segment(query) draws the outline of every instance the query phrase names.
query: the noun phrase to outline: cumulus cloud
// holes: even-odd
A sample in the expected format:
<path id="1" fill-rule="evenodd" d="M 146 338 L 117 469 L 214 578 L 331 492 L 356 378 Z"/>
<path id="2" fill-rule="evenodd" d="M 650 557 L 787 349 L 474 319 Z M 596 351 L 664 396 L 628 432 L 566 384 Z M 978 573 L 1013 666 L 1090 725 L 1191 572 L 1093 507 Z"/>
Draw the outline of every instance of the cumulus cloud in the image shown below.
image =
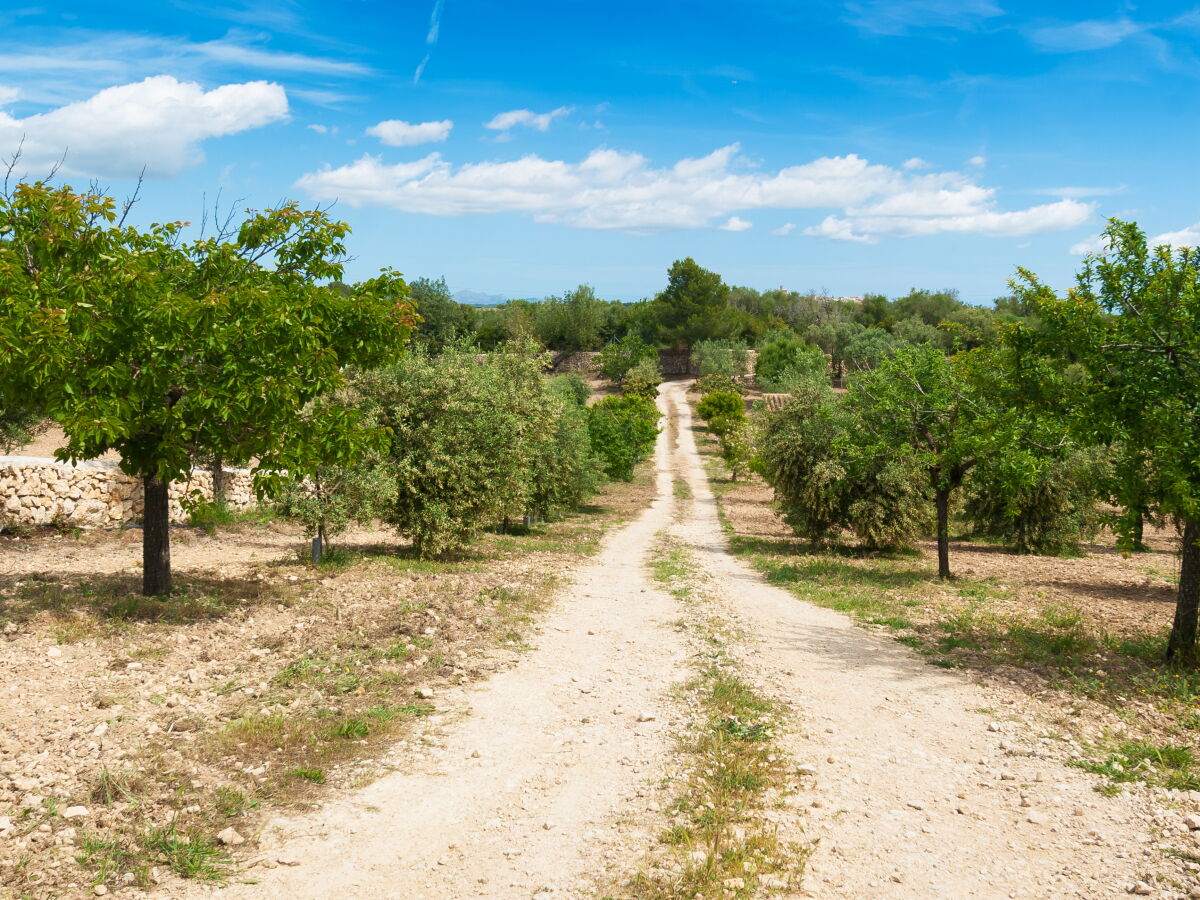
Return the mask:
<path id="1" fill-rule="evenodd" d="M 1200 221 L 1176 231 L 1167 232 L 1148 238 L 1147 242 L 1150 247 L 1169 246 L 1176 248 L 1195 248 L 1200 247 Z M 1099 234 L 1084 239 L 1071 246 L 1070 253 L 1077 255 L 1084 255 L 1107 252 L 1108 244 L 1105 235 Z"/>
<path id="2" fill-rule="evenodd" d="M 1078 199 L 1096 196 L 1107 196 L 1119 193 L 1125 190 L 1125 185 L 1118 185 L 1114 186 L 1067 186 L 1039 189 L 1035 189 L 1032 193 L 1049 196 Z"/>
<path id="3" fill-rule="evenodd" d="M 796 228 L 796 224 L 788 222 L 771 231 L 771 235 L 782 236 L 787 236 Z"/>
<path id="4" fill-rule="evenodd" d="M 735 215 L 729 218 L 725 223 L 718 227 L 722 230 L 736 232 L 746 231 L 753 227 L 752 223 Z"/>
<path id="5" fill-rule="evenodd" d="M 770 172 L 756 171 L 733 144 L 698 158 L 685 158 L 666 168 L 656 168 L 641 154 L 601 148 L 577 162 L 549 160 L 532 153 L 516 160 L 472 163 L 457 167 L 435 152 L 415 161 L 390 164 L 369 154 L 348 165 L 325 168 L 301 177 L 295 186 L 318 200 L 339 200 L 353 206 L 384 206 L 407 212 L 437 215 L 459 215 L 513 212 L 530 214 L 537 221 L 562 223 L 581 228 L 640 230 L 699 228 L 744 221 L 735 214 L 760 209 L 819 209 L 840 210 L 804 233 L 835 239 L 866 242 L 882 236 L 908 236 L 948 232 L 1017 235 L 1074 227 L 1088 220 L 1094 206 L 1070 199 L 1014 211 L 997 210 L 994 191 L 957 172 L 913 173 L 868 161 L 856 155 L 822 158 Z"/>
<path id="6" fill-rule="evenodd" d="M 20 119 L 0 111 L 0 156 L 10 156 L 23 141 L 22 163 L 34 175 L 65 155 L 64 173 L 98 177 L 135 177 L 144 167 L 149 177 L 171 176 L 204 159 L 198 144 L 207 139 L 234 134 L 285 118 L 289 109 L 283 87 L 263 81 L 224 85 L 206 92 L 201 85 L 164 75 L 103 90 L 88 99 Z"/>
<path id="7" fill-rule="evenodd" d="M 912 171 L 930 168 L 930 163 L 919 157 L 912 157 L 903 162 L 902 167 L 906 170 Z"/>
<path id="8" fill-rule="evenodd" d="M 17 88 L 0 85 L 0 106 L 4 106 L 9 104 L 16 100 L 19 95 L 19 91 Z"/>
<path id="9" fill-rule="evenodd" d="M 400 120 L 386 120 L 366 129 L 366 134 L 377 137 L 384 145 L 398 147 L 445 141 L 449 135 L 453 125 L 452 120 L 433 121 L 418 123 L 411 123 Z"/>
<path id="10" fill-rule="evenodd" d="M 485 124 L 486 128 L 506 133 L 515 126 L 526 126 L 545 133 L 554 119 L 568 114 L 573 111 L 573 107 L 563 106 L 546 113 L 538 114 L 529 109 L 520 109 L 503 112 L 498 114 Z"/>

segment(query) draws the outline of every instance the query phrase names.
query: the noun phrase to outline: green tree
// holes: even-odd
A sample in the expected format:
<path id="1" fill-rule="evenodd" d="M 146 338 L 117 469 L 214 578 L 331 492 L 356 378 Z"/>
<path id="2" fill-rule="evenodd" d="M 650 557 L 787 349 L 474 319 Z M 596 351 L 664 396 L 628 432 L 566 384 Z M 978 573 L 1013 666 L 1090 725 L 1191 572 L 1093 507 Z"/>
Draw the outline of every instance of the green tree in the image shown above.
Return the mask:
<path id="1" fill-rule="evenodd" d="M 187 477 L 195 459 L 208 455 L 241 466 L 256 458 L 260 489 L 268 493 L 321 462 L 344 462 L 370 444 L 373 436 L 349 409 L 316 419 L 305 414 L 312 400 L 343 385 L 345 365 L 375 365 L 395 354 L 411 333 L 415 317 L 402 279 L 389 272 L 358 286 L 348 295 L 313 282 L 340 277 L 347 225 L 291 204 L 249 216 L 236 233 L 183 242 L 180 224 L 156 225 L 143 233 L 118 221 L 114 201 L 94 191 L 79 194 L 40 183 L 22 183 L 0 201 L 0 265 L 0 390 L 7 398 L 36 403 L 63 427 L 67 441 L 59 458 L 81 461 L 113 449 L 120 454 L 122 470 L 141 479 L 144 490 L 143 591 L 151 596 L 171 591 L 168 483 Z"/>
<path id="2" fill-rule="evenodd" d="M 588 424 L 592 447 L 606 476 L 612 479 L 632 480 L 636 465 L 648 456 L 653 449 L 657 438 L 660 413 L 652 400 L 636 396 L 606 397 L 588 409 Z"/>
<path id="3" fill-rule="evenodd" d="M 870 327 L 856 334 L 848 343 L 844 351 L 844 361 L 847 368 L 852 372 L 876 367 L 893 352 L 899 342 L 888 331 L 878 327 Z"/>
<path id="4" fill-rule="evenodd" d="M 1017 298 L 1034 310 L 1041 321 L 1037 328 L 1017 327 L 1008 339 L 1019 348 L 1031 345 L 1057 352 L 1061 358 L 1079 364 L 1087 373 L 1071 423 L 1082 440 L 1102 444 L 1121 443 L 1148 479 L 1141 494 L 1161 512 L 1182 522 L 1181 561 L 1175 615 L 1168 644 L 1167 659 L 1189 665 L 1197 663 L 1197 620 L 1200 609 L 1200 249 L 1149 247 L 1144 233 L 1134 224 L 1111 219 L 1106 234 L 1108 250 L 1086 258 L 1074 289 L 1061 296 L 1024 269 L 1014 285 Z"/>
<path id="5" fill-rule="evenodd" d="M 432 279 L 422 277 L 409 282 L 410 295 L 420 317 L 420 324 L 415 338 L 436 352 L 444 346 L 475 331 L 476 311 L 473 307 L 455 301 L 449 290 L 444 278 Z"/>
<path id="6" fill-rule="evenodd" d="M 659 352 L 649 345 L 636 333 L 631 333 L 608 345 L 600 353 L 597 360 L 597 368 L 604 377 L 615 384 L 619 384 L 629 371 L 640 363 L 649 361 L 657 364 Z"/>
<path id="7" fill-rule="evenodd" d="M 760 351 L 756 361 L 755 378 L 762 390 L 768 392 L 789 392 L 798 381 L 825 380 L 828 361 L 824 354 L 818 349 L 798 338 L 782 337 L 764 346 Z"/>
<path id="8" fill-rule="evenodd" d="M 729 289 L 718 274 L 703 268 L 690 257 L 675 261 L 668 271 L 668 286 L 654 299 L 654 307 L 663 340 L 678 347 L 688 347 L 709 337 L 739 337 L 749 319 L 745 314 L 728 306 Z"/>

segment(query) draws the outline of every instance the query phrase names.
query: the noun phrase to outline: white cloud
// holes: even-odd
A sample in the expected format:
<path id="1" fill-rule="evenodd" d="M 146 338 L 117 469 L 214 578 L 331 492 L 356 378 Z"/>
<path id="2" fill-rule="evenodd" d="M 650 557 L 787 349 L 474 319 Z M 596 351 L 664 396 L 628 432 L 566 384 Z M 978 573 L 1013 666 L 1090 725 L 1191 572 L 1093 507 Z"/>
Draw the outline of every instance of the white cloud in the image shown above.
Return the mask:
<path id="1" fill-rule="evenodd" d="M 224 85 L 206 92 L 200 85 L 164 75 L 100 91 L 91 98 L 21 119 L 0 112 L 0 157 L 13 153 L 24 138 L 22 166 L 35 176 L 65 154 L 64 173 L 100 177 L 136 176 L 144 166 L 149 177 L 171 176 L 204 159 L 198 144 L 206 139 L 234 134 L 285 118 L 289 108 L 283 87 L 263 81 Z"/>
<path id="2" fill-rule="evenodd" d="M 450 133 L 454 123 L 450 120 L 434 121 L 419 123 L 411 123 L 400 120 L 386 120 L 366 129 L 366 134 L 377 137 L 384 145 L 398 147 L 445 141 Z"/>
<path id="3" fill-rule="evenodd" d="M 541 132 L 546 132 L 554 119 L 568 114 L 573 111 L 573 107 L 563 106 L 546 113 L 538 114 L 529 109 L 521 109 L 502 112 L 493 117 L 484 127 L 506 133 L 512 128 L 519 125 L 527 126 Z"/>
<path id="4" fill-rule="evenodd" d="M 1048 196 L 1077 199 L 1096 196 L 1107 196 L 1119 193 L 1126 189 L 1125 184 L 1115 186 L 1067 186 L 1039 189 L 1035 189 L 1032 193 Z"/>
<path id="5" fill-rule="evenodd" d="M 968 165 L 979 168 L 986 166 L 988 160 L 986 156 L 982 155 L 976 155 L 967 160 Z"/>
<path id="6" fill-rule="evenodd" d="M 725 223 L 719 226 L 720 230 L 735 232 L 740 232 L 748 230 L 754 227 L 752 223 L 735 215 L 729 218 Z"/>
<path id="7" fill-rule="evenodd" d="M 931 164 L 919 157 L 912 157 L 903 162 L 902 167 L 906 170 L 912 171 L 930 168 Z"/>
<path id="8" fill-rule="evenodd" d="M 305 127 L 321 135 L 329 133 L 329 128 L 322 124 L 310 124 Z"/>
<path id="9" fill-rule="evenodd" d="M 883 236 L 908 236 L 949 232 L 1014 235 L 1077 227 L 1089 218 L 1094 206 L 1069 199 L 1015 211 L 997 210 L 994 189 L 980 186 L 962 172 L 909 173 L 893 167 L 873 164 L 856 155 L 823 158 L 771 172 L 756 171 L 733 144 L 699 158 L 685 158 L 666 168 L 655 168 L 641 154 L 600 148 L 578 162 L 545 159 L 535 154 L 508 161 L 488 161 L 455 166 L 436 152 L 416 161 L 390 165 L 369 154 L 346 166 L 325 168 L 301 177 L 295 186 L 318 200 L 340 200 L 352 206 L 384 206 L 407 212 L 446 216 L 509 212 L 527 213 L 537 221 L 562 223 L 583 228 L 641 230 L 712 227 L 717 222 L 743 222 L 736 214 L 759 209 L 841 210 L 805 232 L 835 239 L 867 241 Z"/>
<path id="10" fill-rule="evenodd" d="M 1115 46 L 1126 39 L 1143 31 L 1146 27 L 1125 18 L 1111 20 L 1088 20 L 1057 26 L 1049 26 L 1032 29 L 1026 33 L 1030 41 L 1043 50 L 1054 52 L 1078 52 L 1100 50 Z"/>
<path id="11" fill-rule="evenodd" d="M 20 94 L 19 89 L 2 85 L 0 85 L 0 107 L 6 106 L 16 100 Z"/>
<path id="12" fill-rule="evenodd" d="M 773 229 L 770 233 L 777 236 L 787 236 L 796 228 L 796 224 L 790 222 Z"/>
<path id="13" fill-rule="evenodd" d="M 848 21 L 857 27 L 873 33 L 892 36 L 903 35 L 913 30 L 934 27 L 943 27 L 964 30 L 973 30 L 988 19 L 1003 15 L 1004 11 L 990 0 L 863 0 L 846 4 L 846 9 L 851 15 Z"/>
<path id="14" fill-rule="evenodd" d="M 1192 247 L 1200 247 L 1200 221 L 1176 231 L 1167 232 L 1148 238 L 1147 243 L 1149 247 L 1170 246 L 1175 248 Z M 1097 234 L 1084 239 L 1072 245 L 1068 251 L 1073 255 L 1084 255 L 1104 253 L 1108 250 L 1108 242 L 1106 236 L 1102 234 Z"/>
<path id="15" fill-rule="evenodd" d="M 1186 247 L 1200 247 L 1200 221 L 1180 230 L 1161 234 L 1149 240 L 1150 246 L 1170 245 L 1177 248 Z"/>

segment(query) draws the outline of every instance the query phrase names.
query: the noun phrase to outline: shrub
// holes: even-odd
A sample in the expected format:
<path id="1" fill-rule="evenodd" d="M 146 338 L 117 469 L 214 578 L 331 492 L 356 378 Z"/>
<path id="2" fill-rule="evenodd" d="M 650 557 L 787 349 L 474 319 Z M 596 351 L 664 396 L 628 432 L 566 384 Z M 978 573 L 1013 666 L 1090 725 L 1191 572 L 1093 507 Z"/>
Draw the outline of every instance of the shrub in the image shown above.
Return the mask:
<path id="1" fill-rule="evenodd" d="M 502 345 L 496 353 L 480 354 L 469 348 L 453 348 L 435 358 L 416 351 L 392 367 L 363 376 L 357 385 L 362 396 L 375 406 L 374 415 L 392 432 L 387 464 L 397 487 L 384 517 L 412 540 L 417 554 L 428 558 L 466 546 L 483 528 L 529 509 L 535 493 L 533 474 L 540 458 L 545 436 L 554 432 L 554 417 L 559 408 L 549 400 L 541 373 L 543 360 L 527 343 Z"/>
<path id="2" fill-rule="evenodd" d="M 377 454 L 371 454 L 353 463 L 320 467 L 312 478 L 302 483 L 292 483 L 285 490 L 279 505 L 280 513 L 297 521 L 303 526 L 307 537 L 321 536 L 322 545 L 328 545 L 329 538 L 342 532 L 352 523 L 368 525 L 385 515 L 395 494 L 396 485 L 385 459 Z"/>
<path id="3" fill-rule="evenodd" d="M 824 381 L 827 368 L 827 359 L 821 351 L 797 338 L 781 337 L 764 346 L 756 361 L 755 376 L 760 388 L 767 392 L 790 392 L 803 383 Z"/>
<path id="4" fill-rule="evenodd" d="M 698 341 L 692 348 L 691 357 L 691 367 L 698 376 L 723 376 L 729 378 L 746 374 L 749 361 L 748 349 L 742 341 L 722 340 L 713 340 Z"/>
<path id="5" fill-rule="evenodd" d="M 730 473 L 731 480 L 736 482 L 749 468 L 754 455 L 754 451 L 749 424 L 744 421 L 732 425 L 721 437 L 721 455 Z"/>
<path id="6" fill-rule="evenodd" d="M 1002 541 L 1018 553 L 1059 555 L 1077 552 L 1081 541 L 1095 535 L 1103 521 L 1097 506 L 1101 496 L 1096 486 L 1105 483 L 1111 471 L 1109 456 L 1102 449 L 1074 450 L 1063 459 L 1035 460 L 1026 453 L 1005 454 L 982 461 L 972 472 L 967 487 L 966 516 L 976 533 Z"/>
<path id="7" fill-rule="evenodd" d="M 659 395 L 659 386 L 663 380 L 663 376 L 657 360 L 643 359 L 627 372 L 621 382 L 621 390 L 624 395 L 643 397 L 653 401 Z"/>
<path id="8" fill-rule="evenodd" d="M 654 446 L 658 431 L 659 411 L 652 401 L 638 396 L 607 397 L 588 410 L 588 426 L 592 448 L 605 474 L 612 479 L 632 480 L 634 467 L 650 453 Z"/>
<path id="9" fill-rule="evenodd" d="M 552 395 L 566 399 L 580 407 L 585 406 L 592 393 L 589 385 L 577 374 L 566 374 L 552 377 L 547 383 L 547 389 Z"/>
<path id="10" fill-rule="evenodd" d="M 696 409 L 699 416 L 711 425 L 712 420 L 719 417 L 739 421 L 745 418 L 745 406 L 743 397 L 738 392 L 718 391 L 705 395 L 697 405 Z"/>
<path id="11" fill-rule="evenodd" d="M 592 450 L 587 408 L 573 400 L 550 396 L 553 407 L 553 423 L 538 442 L 531 473 L 530 510 L 543 517 L 551 518 L 582 505 L 595 491 L 601 479 L 600 464 Z"/>
<path id="12" fill-rule="evenodd" d="M 702 376 L 696 380 L 691 389 L 702 396 L 719 391 L 726 392 L 734 392 L 745 395 L 747 389 L 742 381 L 728 376 L 711 374 Z"/>
<path id="13" fill-rule="evenodd" d="M 619 340 L 609 344 L 602 349 L 597 360 L 597 366 L 602 375 L 614 384 L 619 384 L 625 376 L 629 372 L 642 361 L 658 361 L 658 352 L 639 336 L 631 333 Z"/>

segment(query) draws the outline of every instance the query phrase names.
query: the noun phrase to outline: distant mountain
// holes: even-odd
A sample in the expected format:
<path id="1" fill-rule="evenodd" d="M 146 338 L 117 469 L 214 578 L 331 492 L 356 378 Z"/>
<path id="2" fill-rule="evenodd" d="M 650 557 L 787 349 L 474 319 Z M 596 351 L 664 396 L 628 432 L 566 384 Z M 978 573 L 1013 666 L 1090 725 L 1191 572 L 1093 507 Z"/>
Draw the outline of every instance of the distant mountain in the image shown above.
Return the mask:
<path id="1" fill-rule="evenodd" d="M 505 303 L 509 298 L 503 295 L 469 290 L 459 290 L 452 294 L 454 300 L 463 304 L 477 306 L 496 306 Z"/>

